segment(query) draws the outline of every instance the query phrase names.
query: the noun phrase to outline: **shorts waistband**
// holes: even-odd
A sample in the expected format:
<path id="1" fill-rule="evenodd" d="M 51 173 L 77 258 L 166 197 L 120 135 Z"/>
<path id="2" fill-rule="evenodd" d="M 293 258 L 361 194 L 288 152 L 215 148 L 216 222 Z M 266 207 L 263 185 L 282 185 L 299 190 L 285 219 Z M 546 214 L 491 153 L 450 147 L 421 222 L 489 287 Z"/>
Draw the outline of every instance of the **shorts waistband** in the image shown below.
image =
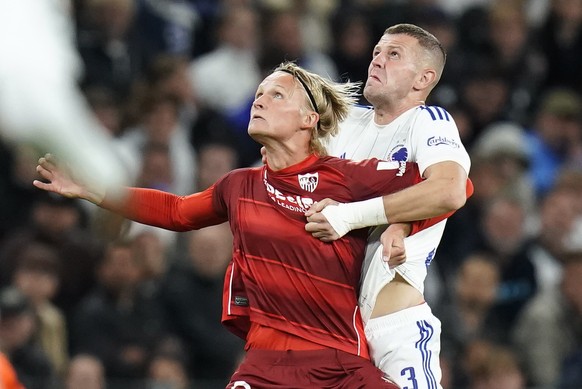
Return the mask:
<path id="1" fill-rule="evenodd" d="M 332 349 L 310 350 L 303 350 L 299 351 L 293 350 L 287 350 L 283 351 L 275 350 L 251 349 L 246 352 L 245 361 L 252 364 L 280 365 L 301 366 L 318 365 L 325 361 L 335 360 L 345 362 L 352 360 L 360 361 L 365 359 L 364 358 L 339 350 Z"/>

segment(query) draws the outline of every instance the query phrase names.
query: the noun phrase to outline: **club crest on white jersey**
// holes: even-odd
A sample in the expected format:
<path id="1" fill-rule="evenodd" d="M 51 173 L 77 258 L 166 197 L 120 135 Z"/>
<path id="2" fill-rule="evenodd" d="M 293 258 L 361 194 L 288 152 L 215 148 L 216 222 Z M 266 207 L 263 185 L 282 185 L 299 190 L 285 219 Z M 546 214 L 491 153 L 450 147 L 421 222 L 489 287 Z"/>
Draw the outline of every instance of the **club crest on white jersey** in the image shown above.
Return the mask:
<path id="1" fill-rule="evenodd" d="M 310 192 L 314 192 L 318 184 L 318 174 L 317 172 L 315 173 L 299 174 L 298 177 L 299 184 L 302 189 Z"/>

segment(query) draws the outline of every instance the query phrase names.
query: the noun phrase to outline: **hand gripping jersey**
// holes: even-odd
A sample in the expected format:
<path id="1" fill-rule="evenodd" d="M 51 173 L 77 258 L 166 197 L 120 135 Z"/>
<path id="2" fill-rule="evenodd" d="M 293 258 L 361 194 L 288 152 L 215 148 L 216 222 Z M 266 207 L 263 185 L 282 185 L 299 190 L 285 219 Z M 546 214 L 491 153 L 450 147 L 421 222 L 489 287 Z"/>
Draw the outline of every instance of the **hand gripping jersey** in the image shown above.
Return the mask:
<path id="1" fill-rule="evenodd" d="M 359 282 L 368 230 L 357 230 L 332 243 L 323 243 L 305 231 L 305 211 L 315 202 L 329 197 L 345 202 L 367 199 L 402 189 L 420 181 L 417 165 L 384 162 L 375 159 L 357 163 L 330 157 L 319 158 L 313 155 L 300 163 L 279 171 L 271 171 L 267 167 L 236 170 L 226 175 L 206 191 L 185 198 L 151 190 L 131 189 L 128 204 L 122 209 L 117 211 L 137 221 L 175 230 L 190 230 L 229 220 L 234 237 L 233 260 L 226 274 L 223 310 L 223 323 L 239 336 L 245 336 L 251 322 L 292 334 L 315 343 L 357 355 L 369 357 L 357 300 Z"/>
<path id="2" fill-rule="evenodd" d="M 418 106 L 409 110 L 387 125 L 377 125 L 374 121 L 374 110 L 370 107 L 354 107 L 345 121 L 341 123 L 339 134 L 331 139 L 327 147 L 328 154 L 347 159 L 361 160 L 373 157 L 389 161 L 406 162 L 417 162 L 421 176 L 427 167 L 439 162 L 452 161 L 459 163 L 468 173 L 470 168 L 470 159 L 460 139 L 458 130 L 451 116 L 442 108 L 434 106 Z M 372 231 L 366 251 L 366 256 L 362 276 L 360 300 L 364 322 L 369 318 L 378 293 L 394 276 L 396 271 L 423 294 L 427 269 L 433 258 L 444 231 L 446 219 L 405 239 L 407 258 L 406 262 L 395 269 L 389 269 L 386 263 L 381 259 L 382 249 L 379 240 L 380 235 L 384 228 Z"/>

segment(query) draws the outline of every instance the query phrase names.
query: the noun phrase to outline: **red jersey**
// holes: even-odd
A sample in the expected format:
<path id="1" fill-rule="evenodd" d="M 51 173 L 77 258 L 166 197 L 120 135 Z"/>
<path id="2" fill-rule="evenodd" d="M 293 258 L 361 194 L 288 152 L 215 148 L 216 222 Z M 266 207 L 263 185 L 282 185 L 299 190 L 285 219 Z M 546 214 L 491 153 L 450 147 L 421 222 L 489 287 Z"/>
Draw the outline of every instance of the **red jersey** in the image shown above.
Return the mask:
<path id="1" fill-rule="evenodd" d="M 364 200 L 400 190 L 421 181 L 416 164 L 379 161 L 375 159 L 359 162 L 354 162 L 332 157 L 310 156 L 303 162 L 279 171 L 272 171 L 267 167 L 238 169 L 226 175 L 210 188 L 202 193 L 184 197 L 143 189 L 132 189 L 128 206 L 118 211 L 137 221 L 179 231 L 202 227 L 228 220 L 234 236 L 233 259 L 227 272 L 223 305 L 223 322 L 233 332 L 245 338 L 251 322 L 296 336 L 320 345 L 367 357 L 368 353 L 357 298 L 362 264 L 367 238 L 367 229 L 356 230 L 331 243 L 323 243 L 304 230 L 306 221 L 304 213 L 314 202 L 329 198 L 342 202 Z"/>
<path id="2" fill-rule="evenodd" d="M 2 353 L 0 353 L 0 389 L 25 389 L 23 385 L 19 381 L 16 373 L 12 365 L 6 356 Z"/>

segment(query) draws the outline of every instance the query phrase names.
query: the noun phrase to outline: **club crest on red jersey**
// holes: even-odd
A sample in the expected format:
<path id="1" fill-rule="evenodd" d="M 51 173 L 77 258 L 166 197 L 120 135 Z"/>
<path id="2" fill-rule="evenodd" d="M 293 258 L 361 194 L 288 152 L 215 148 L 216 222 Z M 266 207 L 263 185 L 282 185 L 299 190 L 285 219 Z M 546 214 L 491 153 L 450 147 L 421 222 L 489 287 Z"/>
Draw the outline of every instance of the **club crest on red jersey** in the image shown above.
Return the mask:
<path id="1" fill-rule="evenodd" d="M 315 173 L 309 173 L 301 175 L 301 174 L 298 175 L 298 179 L 300 187 L 305 190 L 310 192 L 314 192 L 318 184 L 318 174 L 317 172 Z"/>

